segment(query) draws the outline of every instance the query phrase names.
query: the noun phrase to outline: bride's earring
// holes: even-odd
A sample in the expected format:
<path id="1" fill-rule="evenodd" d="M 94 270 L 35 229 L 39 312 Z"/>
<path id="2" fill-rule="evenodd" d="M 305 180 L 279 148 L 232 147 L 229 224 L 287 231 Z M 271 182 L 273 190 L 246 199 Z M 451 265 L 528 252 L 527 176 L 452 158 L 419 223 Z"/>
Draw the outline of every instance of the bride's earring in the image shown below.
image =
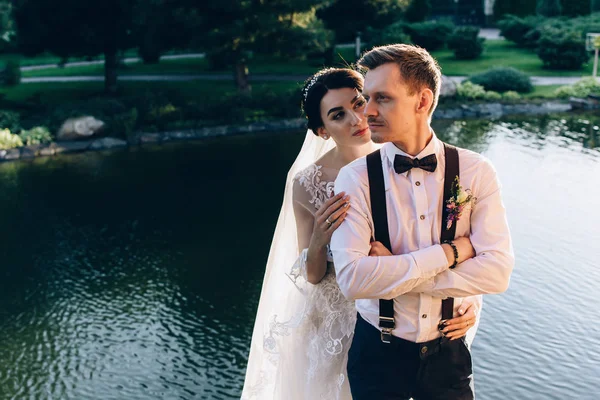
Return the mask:
<path id="1" fill-rule="evenodd" d="M 329 135 L 325 134 L 324 136 L 323 134 L 323 139 L 326 140 L 330 139 L 329 138 Z"/>

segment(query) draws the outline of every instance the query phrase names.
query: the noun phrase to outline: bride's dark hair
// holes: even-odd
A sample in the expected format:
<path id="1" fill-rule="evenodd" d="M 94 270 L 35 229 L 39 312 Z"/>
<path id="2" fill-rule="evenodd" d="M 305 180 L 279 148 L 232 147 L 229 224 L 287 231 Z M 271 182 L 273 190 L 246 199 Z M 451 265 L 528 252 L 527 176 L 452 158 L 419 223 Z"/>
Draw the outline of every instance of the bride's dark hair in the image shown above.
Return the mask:
<path id="1" fill-rule="evenodd" d="M 352 88 L 362 92 L 364 79 L 360 73 L 354 70 L 347 68 L 327 68 L 318 72 L 314 75 L 306 80 L 302 92 L 302 98 L 301 107 L 307 119 L 307 127 L 317 134 L 317 129 L 323 126 L 320 109 L 321 100 L 330 89 Z"/>

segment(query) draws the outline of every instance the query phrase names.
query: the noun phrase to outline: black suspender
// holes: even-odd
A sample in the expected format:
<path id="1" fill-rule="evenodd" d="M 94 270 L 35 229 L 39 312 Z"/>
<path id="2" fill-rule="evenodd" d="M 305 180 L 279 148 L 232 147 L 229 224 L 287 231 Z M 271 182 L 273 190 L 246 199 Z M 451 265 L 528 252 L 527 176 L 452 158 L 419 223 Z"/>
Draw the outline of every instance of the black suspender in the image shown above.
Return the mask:
<path id="1" fill-rule="evenodd" d="M 453 240 L 455 237 L 457 223 L 453 223 L 449 229 L 446 229 L 446 223 L 448 215 L 448 210 L 446 205 L 451 196 L 451 188 L 456 178 L 459 177 L 459 157 L 456 147 L 444 143 L 445 157 L 445 167 L 444 190 L 442 206 L 441 237 L 440 243 Z M 442 320 L 447 320 L 453 318 L 454 299 L 450 297 L 442 301 Z"/>
<path id="2" fill-rule="evenodd" d="M 366 156 L 367 167 L 368 171 L 370 197 L 371 201 L 371 211 L 373 219 L 376 239 L 382 243 L 388 250 L 392 251 L 388 226 L 386 200 L 383 170 L 380 149 Z M 379 317 L 379 326 L 381 329 L 381 340 L 386 343 L 390 343 L 391 333 L 395 326 L 394 315 L 393 300 L 389 300 L 379 299 L 379 306 L 380 310 Z"/>
<path id="3" fill-rule="evenodd" d="M 377 150 L 366 157 L 367 164 L 372 214 L 376 239 L 392 251 L 389 234 L 384 179 L 382 164 L 381 151 Z M 459 174 L 459 161 L 457 149 L 453 146 L 444 143 L 445 159 L 444 195 L 442 205 L 441 238 L 441 243 L 455 238 L 456 223 L 452 224 L 451 229 L 446 229 L 446 221 L 448 213 L 446 206 L 448 200 L 451 196 L 452 183 Z M 395 327 L 393 301 L 380 299 L 379 327 L 381 328 L 381 340 L 386 343 L 391 343 L 391 333 Z M 451 319 L 453 316 L 454 298 L 447 298 L 442 301 L 442 320 Z"/>

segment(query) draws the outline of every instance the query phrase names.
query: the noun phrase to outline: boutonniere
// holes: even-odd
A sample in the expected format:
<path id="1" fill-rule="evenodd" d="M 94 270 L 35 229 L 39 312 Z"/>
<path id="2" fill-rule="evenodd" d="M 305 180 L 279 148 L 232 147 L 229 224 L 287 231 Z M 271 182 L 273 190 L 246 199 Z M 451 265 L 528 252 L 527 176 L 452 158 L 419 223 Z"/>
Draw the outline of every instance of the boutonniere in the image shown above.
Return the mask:
<path id="1" fill-rule="evenodd" d="M 449 230 L 454 222 L 458 222 L 465 207 L 477 199 L 472 194 L 470 189 L 463 189 L 458 176 L 456 176 L 451 189 L 451 196 L 446 205 L 448 213 L 446 224 L 446 229 Z"/>

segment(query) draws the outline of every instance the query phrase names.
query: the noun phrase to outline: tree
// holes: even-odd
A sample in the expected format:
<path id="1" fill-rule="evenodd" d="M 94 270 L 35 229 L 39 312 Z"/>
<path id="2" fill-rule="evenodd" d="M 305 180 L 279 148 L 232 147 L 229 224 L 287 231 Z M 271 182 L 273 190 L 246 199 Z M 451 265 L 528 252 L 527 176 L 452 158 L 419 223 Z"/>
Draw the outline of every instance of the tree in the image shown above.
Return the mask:
<path id="1" fill-rule="evenodd" d="M 206 0 L 202 2 L 195 0 L 178 0 L 181 7 L 185 9 L 194 31 L 190 41 L 197 44 L 201 43 L 206 50 L 209 62 L 214 68 L 233 67 L 235 83 L 241 92 L 250 92 L 248 61 L 250 56 L 256 54 L 265 54 L 290 57 L 305 56 L 312 48 L 329 47 L 330 43 L 315 17 L 315 7 L 324 0 L 272 0 L 268 1 L 246 0 Z"/>
<path id="2" fill-rule="evenodd" d="M 409 0 L 335 0 L 329 5 L 317 10 L 317 17 L 321 19 L 325 23 L 325 27 L 334 31 L 337 43 L 353 41 L 358 31 L 365 32 L 368 27 L 381 29 L 402 18 L 403 11 L 408 5 Z"/>
<path id="3" fill-rule="evenodd" d="M 555 17 L 560 16 L 562 12 L 562 8 L 560 0 L 538 0 L 537 8 L 536 11 L 538 15 L 551 18 L 551 17 Z"/>
<path id="4" fill-rule="evenodd" d="M 0 1 L 0 52 L 9 51 L 14 41 L 15 31 L 13 14 L 12 5 L 9 1 Z"/>
<path id="5" fill-rule="evenodd" d="M 405 18 L 410 22 L 423 22 L 431 12 L 431 5 L 429 0 L 412 0 L 409 5 L 407 9 L 405 14 Z"/>
<path id="6" fill-rule="evenodd" d="M 508 14 L 514 15 L 522 17 L 536 14 L 537 0 L 495 0 L 493 8 L 494 18 L 499 21 L 503 17 Z"/>
<path id="7" fill-rule="evenodd" d="M 105 90 L 110 93 L 116 92 L 117 82 L 118 52 L 131 47 L 130 32 L 132 25 L 134 0 L 60 0 L 14 0 L 14 12 L 17 30 L 18 46 L 25 55 L 34 55 L 46 51 L 53 53 L 63 58 L 75 56 L 94 56 L 104 53 L 105 63 Z"/>
<path id="8" fill-rule="evenodd" d="M 564 16 L 565 15 L 571 17 L 586 15 L 590 15 L 591 5 L 590 0 L 562 0 L 561 3 Z"/>
<path id="9" fill-rule="evenodd" d="M 132 43 L 137 46 L 139 55 L 145 63 L 159 63 L 160 56 L 168 50 L 185 47 L 190 43 L 190 37 L 197 33 L 191 28 L 195 25 L 189 23 L 197 20 L 197 15 L 188 15 L 185 9 L 181 7 L 176 0 L 136 0 L 134 4 L 131 37 Z"/>

